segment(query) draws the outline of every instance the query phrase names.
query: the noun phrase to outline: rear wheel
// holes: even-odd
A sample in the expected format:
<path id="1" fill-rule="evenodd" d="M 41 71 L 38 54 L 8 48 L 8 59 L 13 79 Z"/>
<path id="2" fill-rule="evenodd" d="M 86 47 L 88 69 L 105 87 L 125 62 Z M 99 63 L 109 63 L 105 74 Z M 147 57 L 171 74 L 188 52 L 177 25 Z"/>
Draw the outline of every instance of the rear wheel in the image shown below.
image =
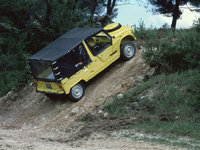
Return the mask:
<path id="1" fill-rule="evenodd" d="M 83 84 L 84 83 L 79 82 L 81 83 L 78 83 L 71 88 L 70 93 L 69 95 L 71 100 L 76 101 L 78 101 L 84 96 L 85 88 Z"/>
<path id="2" fill-rule="evenodd" d="M 133 43 L 134 42 L 128 41 L 126 42 L 124 42 L 121 47 L 121 56 L 123 60 L 129 60 L 135 55 L 136 49 Z"/>

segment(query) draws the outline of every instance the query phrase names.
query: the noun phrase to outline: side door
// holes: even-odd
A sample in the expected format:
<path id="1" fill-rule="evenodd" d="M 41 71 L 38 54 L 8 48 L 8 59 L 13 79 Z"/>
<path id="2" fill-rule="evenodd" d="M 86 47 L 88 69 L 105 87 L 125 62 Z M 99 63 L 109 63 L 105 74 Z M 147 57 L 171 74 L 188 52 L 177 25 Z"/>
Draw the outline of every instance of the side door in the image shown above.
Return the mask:
<path id="1" fill-rule="evenodd" d="M 83 42 L 85 47 L 87 50 L 91 60 L 93 61 L 87 65 L 88 73 L 88 78 L 90 79 L 106 68 L 106 67 L 110 65 L 112 61 L 112 54 L 113 50 L 111 37 L 105 33 L 103 32 L 101 32 L 97 34 L 88 38 Z"/>
<path id="2" fill-rule="evenodd" d="M 93 55 L 89 49 L 86 43 L 84 42 L 82 43 L 84 44 L 86 51 L 87 49 L 87 52 L 91 60 L 92 61 L 83 68 L 83 69 L 87 74 L 88 75 L 84 77 L 85 81 L 87 81 L 94 77 L 94 76 L 100 72 L 101 72 L 103 65 L 102 61 L 98 58 L 99 57 L 93 56 Z"/>
<path id="3" fill-rule="evenodd" d="M 110 55 L 111 57 L 113 47 L 112 46 L 112 39 L 109 35 L 102 31 L 103 32 L 98 33 L 93 36 L 90 37 L 85 40 L 86 43 L 93 56 L 96 57 L 102 61 L 102 63 L 106 62 L 110 60 Z"/>

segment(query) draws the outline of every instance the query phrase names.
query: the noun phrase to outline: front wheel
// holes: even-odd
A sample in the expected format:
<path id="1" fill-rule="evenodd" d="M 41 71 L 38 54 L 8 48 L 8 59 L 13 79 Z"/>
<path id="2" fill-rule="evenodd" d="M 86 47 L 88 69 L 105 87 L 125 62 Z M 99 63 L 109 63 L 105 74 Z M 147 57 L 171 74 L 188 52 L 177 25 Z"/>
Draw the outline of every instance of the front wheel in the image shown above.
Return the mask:
<path id="1" fill-rule="evenodd" d="M 133 43 L 134 42 L 128 41 L 126 42 L 124 42 L 121 47 L 121 56 L 123 60 L 129 60 L 135 55 L 136 49 Z"/>
<path id="2" fill-rule="evenodd" d="M 84 85 L 82 83 L 78 83 L 72 87 L 70 91 L 70 94 L 69 95 L 71 100 L 75 101 L 79 101 L 84 95 L 85 89 Z"/>

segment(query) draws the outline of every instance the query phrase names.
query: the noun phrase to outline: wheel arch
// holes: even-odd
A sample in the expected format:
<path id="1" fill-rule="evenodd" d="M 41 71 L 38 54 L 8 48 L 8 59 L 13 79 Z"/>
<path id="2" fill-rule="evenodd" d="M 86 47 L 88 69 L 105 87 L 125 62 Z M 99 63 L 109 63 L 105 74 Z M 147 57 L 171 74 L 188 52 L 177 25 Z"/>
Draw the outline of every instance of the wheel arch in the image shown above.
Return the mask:
<path id="1" fill-rule="evenodd" d="M 83 79 L 78 82 L 76 83 L 81 83 L 85 86 L 87 82 Z"/>
<path id="2" fill-rule="evenodd" d="M 80 80 L 76 82 L 74 82 L 74 83 L 70 88 L 71 91 L 71 88 L 75 85 L 79 83 L 82 83 L 84 86 L 86 83 L 87 82 L 83 79 Z"/>
<path id="3" fill-rule="evenodd" d="M 63 88 L 65 93 L 65 94 L 69 94 L 73 86 L 79 83 L 81 83 L 85 86 L 87 82 L 86 80 L 82 79 L 80 80 L 76 81 L 78 82 L 73 82 L 73 84 L 68 82 L 65 83 Z M 66 85 L 66 86 L 65 87 L 65 85 Z"/>
<path id="4" fill-rule="evenodd" d="M 137 39 L 135 37 L 131 35 L 126 35 L 128 36 L 123 37 L 120 42 L 120 48 L 122 44 L 128 41 L 135 41 Z"/>

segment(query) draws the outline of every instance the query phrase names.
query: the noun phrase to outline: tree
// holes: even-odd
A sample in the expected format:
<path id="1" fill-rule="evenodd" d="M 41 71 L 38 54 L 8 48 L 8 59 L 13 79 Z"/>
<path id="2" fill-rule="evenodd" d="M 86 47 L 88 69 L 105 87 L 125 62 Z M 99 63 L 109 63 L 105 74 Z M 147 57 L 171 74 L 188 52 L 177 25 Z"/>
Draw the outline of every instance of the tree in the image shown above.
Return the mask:
<path id="1" fill-rule="evenodd" d="M 51 41 L 55 39 L 62 34 L 68 31 L 68 30 L 77 26 L 88 26 L 89 16 L 88 17 L 89 12 L 87 10 L 81 11 L 78 7 L 78 2 L 82 0 L 16 0 L 0 0 L 0 65 L 0 84 L 0 96 L 5 94 L 12 89 L 21 85 L 26 82 L 29 77 L 28 69 L 27 64 L 27 58 L 30 54 L 36 52 L 45 46 Z"/>
<path id="2" fill-rule="evenodd" d="M 106 24 L 111 22 L 112 20 L 112 18 L 116 17 L 117 13 L 117 9 L 115 7 L 117 4 L 117 0 L 107 0 L 106 7 L 106 13 L 102 19 L 101 21 L 102 25 L 106 25 Z"/>
<path id="3" fill-rule="evenodd" d="M 117 2 L 122 1 L 120 0 L 79 0 L 79 8 L 82 10 L 86 8 L 89 10 L 91 18 L 92 18 L 91 20 L 95 23 L 100 23 L 102 27 L 109 23 L 113 21 L 112 20 L 117 14 L 117 10 L 116 5 L 117 7 Z"/>
<path id="4" fill-rule="evenodd" d="M 105 8 L 105 0 L 79 0 L 78 3 L 78 8 L 82 10 L 88 9 L 89 11 L 89 13 L 92 19 L 94 19 L 94 16 L 97 15 L 101 14 L 101 12 L 104 12 Z"/>
<path id="5" fill-rule="evenodd" d="M 181 17 L 182 13 L 182 10 L 181 12 L 180 7 L 186 5 L 186 4 L 190 4 L 194 6 L 199 7 L 200 5 L 200 0 L 149 0 L 150 4 L 151 4 L 156 7 L 154 11 L 165 15 L 169 17 L 172 17 L 172 21 L 171 28 L 176 28 L 176 24 L 178 19 Z"/>

